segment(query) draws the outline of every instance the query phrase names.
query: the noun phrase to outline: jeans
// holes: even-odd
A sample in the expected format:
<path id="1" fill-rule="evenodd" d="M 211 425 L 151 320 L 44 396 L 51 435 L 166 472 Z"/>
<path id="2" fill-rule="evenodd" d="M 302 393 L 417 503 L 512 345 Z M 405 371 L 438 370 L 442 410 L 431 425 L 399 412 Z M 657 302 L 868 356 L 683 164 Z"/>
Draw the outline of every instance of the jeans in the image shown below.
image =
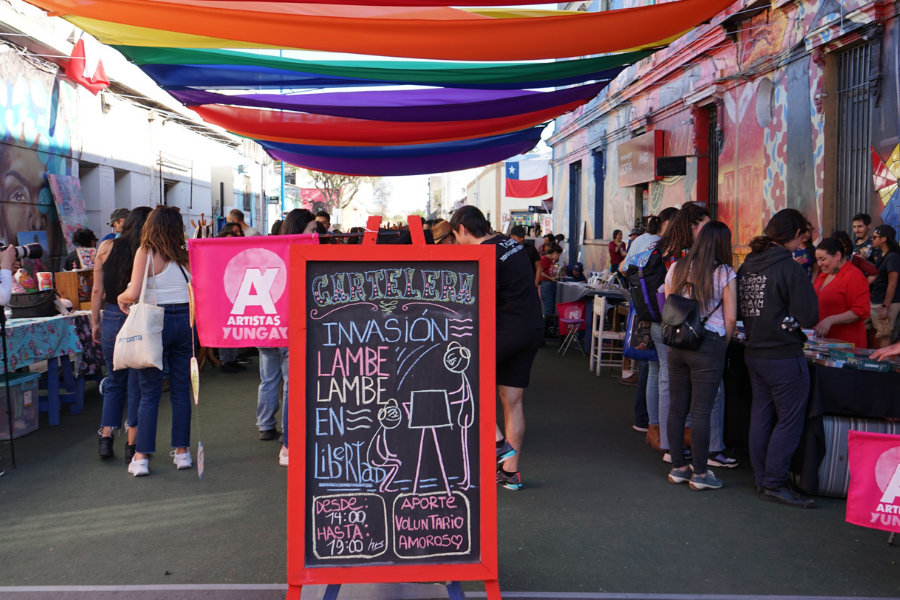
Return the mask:
<path id="1" fill-rule="evenodd" d="M 117 305 L 107 304 L 103 311 L 101 319 L 101 345 L 107 369 L 107 376 L 104 388 L 101 427 L 111 427 L 118 430 L 121 426 L 123 414 L 127 402 L 126 427 L 136 427 L 139 421 L 138 408 L 141 400 L 138 370 L 132 369 L 114 370 L 113 360 L 116 338 L 127 317 Z"/>
<path id="2" fill-rule="evenodd" d="M 232 363 L 237 360 L 239 350 L 235 348 L 219 348 L 219 356 L 222 364 Z"/>
<path id="3" fill-rule="evenodd" d="M 670 448 L 668 440 L 667 425 L 670 404 L 668 358 L 669 347 L 663 344 L 661 334 L 661 323 L 654 322 L 651 327 L 651 336 L 656 347 L 659 360 L 658 367 L 658 392 L 657 396 L 658 400 L 656 404 L 657 408 L 658 422 L 660 428 L 661 448 L 667 450 Z M 652 399 L 648 401 L 648 413 L 650 404 Z"/>
<path id="4" fill-rule="evenodd" d="M 277 421 L 275 417 L 279 409 L 279 395 L 284 381 L 285 389 L 285 399 L 287 394 L 288 368 L 287 355 L 287 348 L 276 348 L 260 347 L 259 352 L 259 367 L 261 380 L 258 393 L 257 426 L 260 431 L 271 430 L 276 428 Z M 286 414 L 282 413 L 282 429 L 286 429 L 287 421 Z"/>
<path id="5" fill-rule="evenodd" d="M 646 394 L 646 407 L 648 415 L 648 420 L 650 425 L 660 425 L 659 403 L 660 393 L 659 394 L 660 374 L 660 361 L 648 361 L 648 370 Z M 667 353 L 667 347 L 663 346 L 656 346 L 657 355 Z"/>
<path id="6" fill-rule="evenodd" d="M 700 348 L 696 351 L 670 348 L 668 357 L 670 408 L 667 423 L 669 447 L 674 468 L 685 466 L 684 449 L 684 431 L 688 412 L 692 417 L 691 437 L 692 445 L 692 461 L 695 474 L 706 473 L 710 439 L 710 420 L 724 371 L 726 346 L 724 337 L 707 330 Z"/>
<path id="7" fill-rule="evenodd" d="M 714 455 L 725 450 L 726 447 L 723 439 L 724 423 L 724 407 L 725 401 L 724 382 L 720 382 L 717 394 L 710 417 L 710 430 L 709 451 L 710 455 Z"/>
<path id="8" fill-rule="evenodd" d="M 634 421 L 634 425 L 638 427 L 646 428 L 649 422 L 648 413 L 647 395 L 646 393 L 648 385 L 649 367 L 649 361 L 636 361 L 638 365 L 639 379 L 636 390 L 634 404 L 634 410 L 635 416 Z"/>
<path id="9" fill-rule="evenodd" d="M 774 489 L 787 483 L 790 463 L 800 440 L 809 396 L 809 380 L 807 364 L 804 357 L 781 359 L 764 359 L 746 356 L 745 360 L 750 375 L 753 395 L 751 410 L 750 437 L 750 459 L 754 470 L 756 485 Z"/>
<path id="10" fill-rule="evenodd" d="M 288 385 L 288 380 L 287 375 L 284 375 L 284 383 L 283 394 L 284 398 L 283 407 L 283 444 L 285 448 L 288 448 L 288 426 L 289 422 L 288 413 L 289 402 Z M 286 348 L 283 349 L 284 357 L 284 362 L 283 373 L 289 373 L 289 350 Z"/>
<path id="11" fill-rule="evenodd" d="M 190 360 L 192 356 L 192 344 L 193 334 L 189 320 L 189 305 L 165 305 L 164 327 L 162 334 L 163 350 L 168 352 L 170 371 L 170 399 L 172 406 L 172 420 L 171 443 L 173 448 L 190 447 L 191 401 Z M 137 452 L 144 454 L 156 452 L 156 445 L 158 412 L 161 395 L 163 371 L 154 367 L 139 369 L 141 395 L 137 444 Z"/>
<path id="12" fill-rule="evenodd" d="M 543 308 L 543 312 L 544 316 L 550 316 L 555 314 L 556 310 L 556 295 L 557 283 L 554 281 L 542 281 L 540 285 L 540 295 Z"/>

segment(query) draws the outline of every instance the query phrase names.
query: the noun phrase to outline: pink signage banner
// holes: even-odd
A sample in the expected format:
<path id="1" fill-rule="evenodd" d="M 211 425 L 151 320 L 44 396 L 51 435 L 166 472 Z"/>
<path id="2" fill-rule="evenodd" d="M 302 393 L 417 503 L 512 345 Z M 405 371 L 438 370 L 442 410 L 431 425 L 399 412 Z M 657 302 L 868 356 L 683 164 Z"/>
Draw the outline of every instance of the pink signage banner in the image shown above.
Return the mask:
<path id="1" fill-rule="evenodd" d="M 288 281 L 290 246 L 296 244 L 318 244 L 317 234 L 303 235 L 227 238 L 192 239 L 188 242 L 195 300 L 196 321 L 201 346 L 215 348 L 288 347 L 289 286 Z"/>
<path id="2" fill-rule="evenodd" d="M 846 521 L 860 526 L 894 532 L 900 532 L 900 435 L 860 432 L 850 430 L 848 442 L 849 468 L 851 477 L 847 500 Z"/>

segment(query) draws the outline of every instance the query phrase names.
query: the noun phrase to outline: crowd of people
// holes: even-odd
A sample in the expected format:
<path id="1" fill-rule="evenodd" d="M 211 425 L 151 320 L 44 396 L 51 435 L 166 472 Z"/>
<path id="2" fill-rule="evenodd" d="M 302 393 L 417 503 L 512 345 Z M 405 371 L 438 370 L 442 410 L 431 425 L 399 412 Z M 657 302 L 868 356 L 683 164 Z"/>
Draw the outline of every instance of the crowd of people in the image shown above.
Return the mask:
<path id="1" fill-rule="evenodd" d="M 650 218 L 645 231 L 631 231 L 627 246 L 618 230 L 610 243 L 611 267 L 633 285 L 637 263 L 653 292 L 642 301 L 653 312 L 648 329 L 658 360 L 640 362 L 634 426 L 671 466 L 667 480 L 699 490 L 719 489 L 724 483 L 709 467 L 736 468 L 739 462 L 726 454 L 723 437 L 725 349 L 742 321 L 746 361 L 753 388 L 750 459 L 760 499 L 794 506 L 811 507 L 815 504 L 788 484 L 788 466 L 801 432 L 809 388 L 802 329 L 814 329 L 816 335 L 850 341 L 858 347 L 883 346 L 876 358 L 900 354 L 900 343 L 896 343 L 900 254 L 894 229 L 884 224 L 872 230 L 868 215 L 855 216 L 852 237 L 840 230 L 812 245 L 811 226 L 799 212 L 788 208 L 773 215 L 738 271 L 733 269 L 732 236 L 727 225 L 712 220 L 703 205 L 689 202 Z M 102 346 L 109 373 L 104 383 L 99 455 L 106 460 L 114 456 L 115 433 L 125 422 L 125 459 L 132 476 L 149 475 L 149 456 L 155 453 L 159 405 L 166 379 L 172 405 L 171 456 L 176 469 L 191 469 L 190 438 L 191 408 L 190 358 L 199 348 L 190 320 L 191 276 L 182 216 L 175 207 L 117 209 L 109 219 L 113 232 L 100 243 L 95 261 L 92 311 L 94 340 Z M 523 397 L 533 362 L 555 313 L 556 283 L 562 274 L 585 280 L 581 263 L 560 267 L 563 237 L 546 234 L 539 249 L 527 241 L 524 227 L 512 227 L 509 236 L 496 234 L 479 209 L 466 205 L 450 219 L 425 222 L 428 244 L 489 244 L 497 246 L 496 368 L 503 418 L 496 428 L 497 483 L 511 490 L 523 488 L 518 465 L 525 433 Z M 144 288 L 164 310 L 164 367 L 114 370 L 114 348 L 117 334 Z M 260 377 L 256 423 L 261 441 L 281 440 L 278 463 L 288 466 L 289 350 L 285 348 L 258 348 Z M 273 225 L 270 235 L 320 234 L 320 244 L 361 243 L 362 229 L 336 236 L 327 212 L 295 209 Z M 244 237 L 264 235 L 245 222 L 243 213 L 234 209 L 219 232 L 201 218 L 196 237 Z M 222 372 L 232 374 L 247 370 L 239 349 L 219 349 Z M 14 258 L 11 248 L 0 254 L 0 304 L 6 293 Z M 386 243 L 404 243 L 402 230 Z M 694 328 L 675 326 L 694 318 Z M 82 242 L 97 243 L 92 231 Z M 276 428 L 282 400 L 281 432 Z"/>
<path id="2" fill-rule="evenodd" d="M 690 201 L 679 209 L 668 208 L 649 220 L 646 232 L 634 238 L 623 261 L 610 269 L 627 272 L 632 295 L 641 295 L 640 283 L 665 295 L 645 299 L 650 308 L 639 317 L 650 321 L 651 338 L 659 360 L 640 362 L 633 429 L 645 433 L 646 444 L 663 453 L 663 460 L 673 464 L 668 478 L 671 483 L 688 483 L 693 490 L 719 489 L 724 483 L 708 467 L 736 468 L 739 462 L 726 454 L 723 438 L 725 349 L 742 321 L 746 364 L 751 377 L 753 398 L 750 428 L 750 461 L 755 474 L 757 495 L 763 500 L 805 508 L 814 507 L 814 501 L 796 491 L 788 480 L 788 467 L 801 435 L 809 390 L 809 378 L 803 348 L 807 339 L 802 330 L 813 330 L 815 336 L 850 342 L 860 348 L 885 348 L 872 356 L 878 359 L 900 353 L 897 323 L 900 300 L 896 292 L 900 260 L 895 230 L 886 224 L 871 230 L 871 218 L 863 213 L 853 218 L 854 244 L 846 232 L 837 230 L 814 246 L 811 225 L 797 210 L 785 209 L 773 215 L 738 271 L 733 271 L 732 234 L 724 224 L 712 221 L 706 208 Z M 676 321 L 692 306 L 671 296 L 693 299 L 702 329 L 692 347 L 672 347 Z M 610 243 L 610 253 L 620 250 L 617 239 Z"/>

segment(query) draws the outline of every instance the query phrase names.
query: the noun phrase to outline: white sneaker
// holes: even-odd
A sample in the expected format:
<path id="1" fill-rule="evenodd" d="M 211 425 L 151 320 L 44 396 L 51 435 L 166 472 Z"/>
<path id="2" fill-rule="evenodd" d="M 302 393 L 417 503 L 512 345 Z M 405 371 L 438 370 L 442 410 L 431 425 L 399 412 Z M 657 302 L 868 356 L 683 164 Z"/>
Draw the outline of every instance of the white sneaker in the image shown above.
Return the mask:
<path id="1" fill-rule="evenodd" d="M 138 459 L 132 459 L 132 460 L 128 467 L 128 472 L 132 474 L 136 477 L 149 475 L 148 459 L 136 460 Z"/>
<path id="2" fill-rule="evenodd" d="M 176 453 L 178 452 L 174 450 L 169 454 L 174 458 L 173 462 L 176 466 L 177 470 L 188 469 L 192 468 L 192 461 L 191 456 L 189 450 L 187 452 L 180 454 Z"/>
<path id="3" fill-rule="evenodd" d="M 288 465 L 289 457 L 288 455 L 284 453 L 284 448 L 282 448 L 279 453 L 279 465 L 282 466 L 287 467 Z"/>

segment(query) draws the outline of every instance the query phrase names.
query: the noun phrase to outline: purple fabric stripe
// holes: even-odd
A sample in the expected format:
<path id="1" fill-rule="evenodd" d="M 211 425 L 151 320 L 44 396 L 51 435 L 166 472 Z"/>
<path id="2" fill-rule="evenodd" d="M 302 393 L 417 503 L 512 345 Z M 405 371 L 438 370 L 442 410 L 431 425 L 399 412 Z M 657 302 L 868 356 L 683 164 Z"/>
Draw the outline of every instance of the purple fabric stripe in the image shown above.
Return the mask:
<path id="1" fill-rule="evenodd" d="M 480 120 L 534 112 L 580 100 L 590 100 L 608 84 L 598 83 L 550 92 L 534 92 L 522 90 L 470 90 L 446 88 L 442 89 L 311 94 L 287 96 L 266 94 L 232 96 L 197 90 L 170 90 L 171 95 L 187 105 L 218 104 L 287 110 L 323 115 L 393 122 L 431 122 Z"/>
<path id="2" fill-rule="evenodd" d="M 359 159 L 325 158 L 272 150 L 268 151 L 273 158 L 304 168 L 321 171 L 362 176 L 400 176 L 447 172 L 477 167 L 495 163 L 530 150 L 539 142 L 533 139 L 524 142 L 520 142 L 477 151 L 450 153 L 439 155 L 408 157 L 393 159 Z"/>

